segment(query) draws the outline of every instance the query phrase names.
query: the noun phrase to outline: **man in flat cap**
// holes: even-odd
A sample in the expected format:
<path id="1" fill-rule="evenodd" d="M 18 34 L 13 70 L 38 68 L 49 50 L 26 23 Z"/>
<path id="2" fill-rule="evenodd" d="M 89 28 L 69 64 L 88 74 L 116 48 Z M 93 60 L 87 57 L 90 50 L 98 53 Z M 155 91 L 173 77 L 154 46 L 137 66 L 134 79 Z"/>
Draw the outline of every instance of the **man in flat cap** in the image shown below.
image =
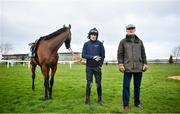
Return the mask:
<path id="1" fill-rule="evenodd" d="M 134 103 L 135 107 L 139 108 L 143 108 L 142 107 L 140 103 L 140 89 L 142 76 L 142 72 L 145 72 L 147 69 L 148 68 L 147 63 L 145 49 L 142 40 L 139 39 L 135 33 L 136 29 L 135 25 L 131 24 L 130 24 L 126 26 L 126 31 L 127 33 L 125 38 L 120 41 L 117 54 L 118 63 L 120 72 L 124 73 L 123 82 L 123 107 L 125 111 L 129 110 L 129 106 L 130 88 L 130 83 L 132 75 L 134 79 Z"/>

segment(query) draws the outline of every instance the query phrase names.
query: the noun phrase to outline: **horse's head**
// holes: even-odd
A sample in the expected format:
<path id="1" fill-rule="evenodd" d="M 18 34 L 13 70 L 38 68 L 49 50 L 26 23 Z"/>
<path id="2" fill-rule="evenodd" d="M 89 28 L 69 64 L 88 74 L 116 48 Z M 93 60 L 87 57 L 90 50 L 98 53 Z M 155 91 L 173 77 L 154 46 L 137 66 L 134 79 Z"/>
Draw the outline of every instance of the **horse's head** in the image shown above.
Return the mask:
<path id="1" fill-rule="evenodd" d="M 73 51 L 72 51 L 70 43 L 71 43 L 71 32 L 70 28 L 71 30 L 71 25 L 69 23 L 69 27 L 67 27 L 64 25 L 63 27 L 67 29 L 68 35 L 66 40 L 65 41 L 65 46 L 68 50 L 69 48 L 69 50 L 73 55 Z"/>

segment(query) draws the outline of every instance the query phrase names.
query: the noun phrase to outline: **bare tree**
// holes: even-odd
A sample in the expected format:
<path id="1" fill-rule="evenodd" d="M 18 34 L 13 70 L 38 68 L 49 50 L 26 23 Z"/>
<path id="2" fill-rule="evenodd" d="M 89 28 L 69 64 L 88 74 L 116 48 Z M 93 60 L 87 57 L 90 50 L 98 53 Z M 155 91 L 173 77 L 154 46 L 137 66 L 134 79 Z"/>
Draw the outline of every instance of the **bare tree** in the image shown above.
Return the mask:
<path id="1" fill-rule="evenodd" d="M 12 51 L 12 44 L 8 43 L 1 43 L 0 46 L 0 53 L 3 54 L 7 54 L 11 49 Z"/>
<path id="2" fill-rule="evenodd" d="M 172 53 L 173 55 L 176 59 L 176 64 L 178 62 L 178 58 L 180 55 L 180 45 L 178 46 L 173 48 Z"/>

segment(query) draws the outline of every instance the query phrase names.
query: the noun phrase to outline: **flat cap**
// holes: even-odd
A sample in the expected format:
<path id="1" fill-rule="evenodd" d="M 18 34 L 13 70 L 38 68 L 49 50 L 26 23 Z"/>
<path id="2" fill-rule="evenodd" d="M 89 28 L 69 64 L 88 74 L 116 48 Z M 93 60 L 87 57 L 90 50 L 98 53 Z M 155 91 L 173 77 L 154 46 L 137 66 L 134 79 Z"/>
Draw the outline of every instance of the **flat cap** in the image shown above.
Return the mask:
<path id="1" fill-rule="evenodd" d="M 130 24 L 126 26 L 126 29 L 132 29 L 136 28 L 135 25 L 131 24 Z"/>

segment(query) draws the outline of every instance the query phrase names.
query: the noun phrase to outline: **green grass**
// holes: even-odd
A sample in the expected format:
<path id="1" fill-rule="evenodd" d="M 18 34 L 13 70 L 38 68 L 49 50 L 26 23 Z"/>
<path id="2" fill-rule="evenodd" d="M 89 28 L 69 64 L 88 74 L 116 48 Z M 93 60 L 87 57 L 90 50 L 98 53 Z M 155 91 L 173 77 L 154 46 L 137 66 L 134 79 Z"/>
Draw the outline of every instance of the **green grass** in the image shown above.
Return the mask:
<path id="1" fill-rule="evenodd" d="M 99 106 L 97 102 L 97 96 L 95 83 L 93 83 L 91 98 L 91 106 L 87 106 L 84 104 L 85 96 L 85 87 L 86 83 L 85 74 L 85 65 L 72 65 L 72 69 L 69 69 L 69 65 L 58 65 L 58 69 L 55 76 L 55 81 L 53 91 L 53 100 L 49 100 L 43 101 L 44 95 L 43 77 L 39 68 L 37 69 L 36 74 L 35 87 L 36 87 L 34 92 L 32 92 L 31 87 L 31 71 L 25 66 L 20 65 L 16 65 L 7 69 L 5 65 L 0 65 L 0 112 L 17 112 L 21 113 L 28 112 L 37 112 L 41 113 L 46 112 L 83 112 L 81 113 L 87 112 L 91 113 L 94 112 L 99 113 L 97 112 L 107 113 L 105 112 L 116 113 L 123 112 L 122 105 L 122 82 L 123 76 L 121 72 L 120 74 L 116 65 L 103 66 L 103 71 L 102 85 L 103 89 L 103 96 L 104 106 Z M 141 101 L 145 109 L 141 110 L 134 107 L 133 102 L 133 81 L 131 81 L 131 95 L 130 102 L 131 112 L 180 112 L 180 81 L 175 80 L 167 79 L 168 76 L 180 75 L 180 65 L 158 64 L 150 64 L 148 72 L 144 73 L 142 82 L 141 87 Z"/>

